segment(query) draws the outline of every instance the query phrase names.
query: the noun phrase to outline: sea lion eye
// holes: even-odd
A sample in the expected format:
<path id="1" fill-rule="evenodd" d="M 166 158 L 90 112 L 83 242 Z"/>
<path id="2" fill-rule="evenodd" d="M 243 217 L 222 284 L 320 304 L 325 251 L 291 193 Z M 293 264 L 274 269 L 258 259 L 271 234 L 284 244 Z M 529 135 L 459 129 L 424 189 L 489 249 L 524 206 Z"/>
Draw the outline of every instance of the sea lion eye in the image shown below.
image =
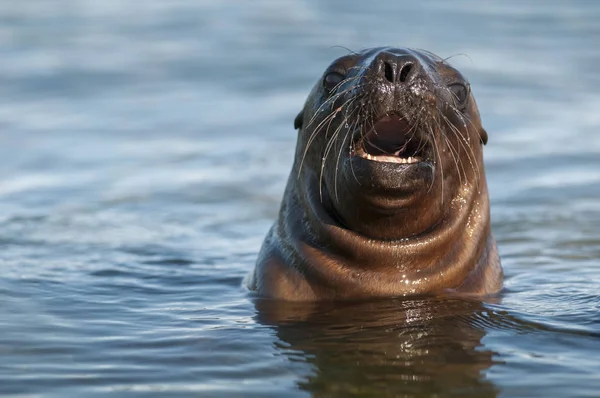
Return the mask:
<path id="1" fill-rule="evenodd" d="M 448 86 L 453 98 L 455 106 L 459 109 L 464 109 L 467 103 L 468 97 L 468 87 L 461 83 L 455 83 Z"/>
<path id="2" fill-rule="evenodd" d="M 338 72 L 330 72 L 325 75 L 323 82 L 324 87 L 327 91 L 331 91 L 344 80 L 345 76 Z"/>

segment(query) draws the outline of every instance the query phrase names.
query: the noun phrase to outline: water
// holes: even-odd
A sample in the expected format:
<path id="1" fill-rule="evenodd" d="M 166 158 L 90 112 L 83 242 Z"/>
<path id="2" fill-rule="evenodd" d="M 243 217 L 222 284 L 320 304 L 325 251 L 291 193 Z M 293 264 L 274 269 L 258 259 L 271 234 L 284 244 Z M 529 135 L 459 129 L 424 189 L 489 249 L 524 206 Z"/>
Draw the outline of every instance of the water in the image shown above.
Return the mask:
<path id="1" fill-rule="evenodd" d="M 112 396 L 314 396 L 597 397 L 600 386 L 600 76 L 600 3 L 589 1 L 429 1 L 425 2 L 337 0 L 173 1 L 32 0 L 0 3 L 0 394 L 25 397 Z M 494 228 L 506 275 L 506 291 L 496 303 L 429 299 L 312 306 L 275 303 L 254 298 L 240 287 L 241 279 L 253 266 L 257 250 L 276 213 L 292 159 L 296 134 L 291 125 L 309 90 L 329 62 L 346 51 L 334 45 L 357 49 L 384 44 L 424 48 L 445 56 L 456 55 L 451 61 L 470 79 L 490 138 L 485 154 Z"/>

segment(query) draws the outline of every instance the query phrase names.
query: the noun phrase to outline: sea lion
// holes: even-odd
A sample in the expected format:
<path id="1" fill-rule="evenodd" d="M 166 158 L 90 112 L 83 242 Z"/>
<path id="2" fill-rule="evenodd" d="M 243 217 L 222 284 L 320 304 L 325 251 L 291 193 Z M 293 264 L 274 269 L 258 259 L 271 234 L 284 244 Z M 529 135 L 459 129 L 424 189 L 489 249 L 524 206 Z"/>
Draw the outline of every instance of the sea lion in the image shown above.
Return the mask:
<path id="1" fill-rule="evenodd" d="M 427 51 L 386 47 L 369 49 L 341 57 L 333 62 L 314 86 L 294 124 L 299 131 L 293 168 L 287 183 L 278 218 L 268 233 L 260 250 L 254 272 L 248 277 L 248 287 L 262 296 L 294 301 L 361 299 L 372 297 L 456 294 L 482 296 L 498 292 L 502 285 L 502 271 L 495 241 L 491 232 L 489 202 L 482 152 L 488 138 L 469 84 L 462 74 L 441 58 Z"/>

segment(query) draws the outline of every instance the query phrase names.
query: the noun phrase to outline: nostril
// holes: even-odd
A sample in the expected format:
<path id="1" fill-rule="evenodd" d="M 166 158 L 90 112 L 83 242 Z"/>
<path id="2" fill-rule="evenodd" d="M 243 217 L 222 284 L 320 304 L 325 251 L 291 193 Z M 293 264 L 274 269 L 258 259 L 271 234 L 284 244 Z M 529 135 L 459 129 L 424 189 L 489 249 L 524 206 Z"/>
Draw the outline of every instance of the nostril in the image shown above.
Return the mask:
<path id="1" fill-rule="evenodd" d="M 413 64 L 411 63 L 406 63 L 402 68 L 400 74 L 399 79 L 402 83 L 406 82 L 406 80 L 413 66 Z"/>
<path id="2" fill-rule="evenodd" d="M 386 80 L 387 80 L 392 83 L 394 82 L 394 73 L 393 68 L 391 64 L 387 62 L 384 62 L 384 72 Z"/>

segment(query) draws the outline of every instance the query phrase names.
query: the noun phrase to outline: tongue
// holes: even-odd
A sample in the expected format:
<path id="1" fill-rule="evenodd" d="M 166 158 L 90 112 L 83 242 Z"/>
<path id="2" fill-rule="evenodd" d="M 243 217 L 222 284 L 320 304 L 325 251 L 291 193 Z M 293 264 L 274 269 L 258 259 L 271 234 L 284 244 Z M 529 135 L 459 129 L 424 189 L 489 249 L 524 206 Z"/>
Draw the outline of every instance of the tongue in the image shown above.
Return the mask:
<path id="1" fill-rule="evenodd" d="M 410 126 L 404 120 L 397 116 L 386 116 L 380 120 L 374 125 L 372 130 L 365 136 L 364 143 L 364 149 L 368 154 L 375 155 L 391 155 L 403 149 L 407 141 L 407 134 L 410 130 Z"/>

